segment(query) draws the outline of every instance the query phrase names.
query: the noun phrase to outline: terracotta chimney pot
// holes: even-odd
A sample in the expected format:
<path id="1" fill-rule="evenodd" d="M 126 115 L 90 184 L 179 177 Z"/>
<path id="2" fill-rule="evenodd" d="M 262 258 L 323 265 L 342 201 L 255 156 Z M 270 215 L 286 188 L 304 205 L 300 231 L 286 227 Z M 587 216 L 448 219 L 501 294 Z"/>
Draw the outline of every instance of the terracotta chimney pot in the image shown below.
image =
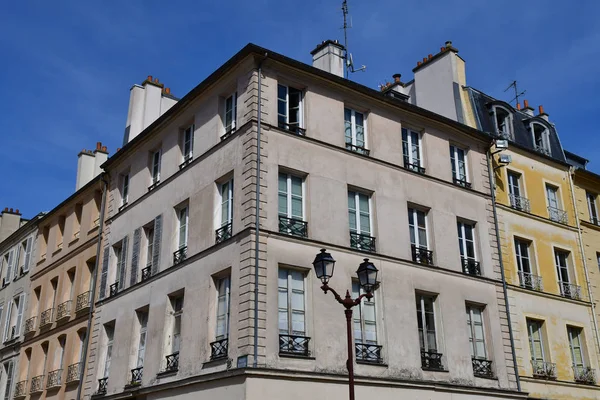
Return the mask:
<path id="1" fill-rule="evenodd" d="M 400 83 L 401 81 L 400 82 L 401 77 L 401 74 L 397 73 L 392 76 L 393 78 L 395 83 Z"/>
<path id="2" fill-rule="evenodd" d="M 517 110 L 521 110 L 521 104 L 518 102 L 516 106 Z"/>
<path id="3" fill-rule="evenodd" d="M 545 114 L 544 111 L 543 105 L 539 105 L 538 110 L 539 108 L 539 114 Z"/>
<path id="4" fill-rule="evenodd" d="M 529 108 L 529 105 L 528 100 L 524 100 L 524 108 Z"/>

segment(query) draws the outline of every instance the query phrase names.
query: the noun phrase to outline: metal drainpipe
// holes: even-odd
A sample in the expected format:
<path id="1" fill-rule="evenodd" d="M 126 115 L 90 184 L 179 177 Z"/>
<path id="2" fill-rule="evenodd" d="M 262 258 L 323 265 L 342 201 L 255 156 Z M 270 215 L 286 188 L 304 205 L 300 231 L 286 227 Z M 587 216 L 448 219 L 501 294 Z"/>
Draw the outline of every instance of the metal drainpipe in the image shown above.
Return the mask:
<path id="1" fill-rule="evenodd" d="M 83 377 L 87 360 L 87 353 L 89 342 L 92 320 L 94 309 L 94 302 L 96 290 L 96 285 L 98 270 L 101 254 L 101 248 L 103 232 L 103 224 L 108 183 L 102 176 L 101 181 L 103 184 L 103 189 L 100 213 L 99 218 L 99 230 L 98 243 L 96 255 L 96 259 L 93 273 L 91 277 L 91 282 L 90 305 L 89 309 L 86 334 L 82 351 L 81 362 L 81 376 L 78 384 L 76 400 L 81 399 L 81 394 L 83 382 Z"/>
<path id="2" fill-rule="evenodd" d="M 580 223 L 578 215 L 579 215 L 577 207 L 575 198 L 573 181 L 572 177 L 574 173 L 574 168 L 570 166 L 569 171 L 569 181 L 571 192 L 571 196 L 575 213 L 575 219 L 578 232 L 578 240 L 582 256 L 583 264 L 585 275 L 586 283 L 592 309 L 592 316 L 594 325 L 594 329 L 596 341 L 597 349 L 600 349 L 600 340 L 598 334 L 598 327 L 593 296 L 592 294 L 587 265 L 582 238 L 582 235 Z"/>
<path id="3" fill-rule="evenodd" d="M 495 192 L 495 181 L 493 178 L 493 170 L 491 160 L 491 153 L 489 148 L 486 154 L 490 184 L 490 188 L 496 236 L 496 240 L 497 244 L 503 291 L 509 331 L 509 335 L 513 360 L 513 365 L 515 372 L 516 383 L 518 392 L 521 392 L 521 387 L 518 366 L 516 356 L 510 309 L 508 298 L 507 287 L 504 271 L 501 246 L 499 229 L 498 224 L 497 211 Z"/>
<path id="4" fill-rule="evenodd" d="M 266 52 L 258 65 L 258 105 L 257 112 L 258 116 L 257 127 L 257 152 L 256 167 L 257 175 L 255 189 L 256 202 L 255 209 L 255 228 L 256 232 L 255 243 L 255 272 L 254 276 L 255 280 L 254 291 L 254 335 L 253 358 L 253 367 L 257 369 L 258 349 L 258 307 L 259 303 L 258 299 L 259 293 L 259 254 L 260 220 L 260 205 L 261 155 L 261 129 L 262 109 L 261 105 L 262 99 L 262 63 L 269 56 Z"/>

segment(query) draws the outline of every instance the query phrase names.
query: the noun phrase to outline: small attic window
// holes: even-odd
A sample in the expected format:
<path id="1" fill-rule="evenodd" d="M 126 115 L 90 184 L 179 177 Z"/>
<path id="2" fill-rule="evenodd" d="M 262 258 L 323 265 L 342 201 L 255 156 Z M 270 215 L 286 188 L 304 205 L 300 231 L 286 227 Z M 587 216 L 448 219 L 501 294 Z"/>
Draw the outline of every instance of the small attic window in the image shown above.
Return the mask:
<path id="1" fill-rule="evenodd" d="M 493 112 L 495 125 L 498 136 L 505 139 L 509 139 L 512 138 L 512 120 L 511 113 L 503 107 L 499 106 L 493 106 Z"/>
<path id="2" fill-rule="evenodd" d="M 542 124 L 538 123 L 532 123 L 530 128 L 532 132 L 534 145 L 535 150 L 546 155 L 551 155 L 550 147 L 549 136 L 549 131 L 547 127 Z"/>

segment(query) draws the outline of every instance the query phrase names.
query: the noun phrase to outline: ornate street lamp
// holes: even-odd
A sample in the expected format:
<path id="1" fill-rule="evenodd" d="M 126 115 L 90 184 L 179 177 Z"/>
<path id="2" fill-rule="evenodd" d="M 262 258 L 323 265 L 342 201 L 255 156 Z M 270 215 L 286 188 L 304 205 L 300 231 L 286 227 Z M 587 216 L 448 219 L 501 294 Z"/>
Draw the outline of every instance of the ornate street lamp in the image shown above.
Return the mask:
<path id="1" fill-rule="evenodd" d="M 330 290 L 337 301 L 344 306 L 347 325 L 347 336 L 348 354 L 347 367 L 349 375 L 349 400 L 355 400 L 354 389 L 353 352 L 352 331 L 352 318 L 353 312 L 352 308 L 360 304 L 363 298 L 370 300 L 373 296 L 372 292 L 376 289 L 378 283 L 377 281 L 378 269 L 366 258 L 359 266 L 357 273 L 360 286 L 365 293 L 353 300 L 347 289 L 344 299 L 332 288 L 328 286 L 329 279 L 332 277 L 336 260 L 322 248 L 321 251 L 315 258 L 313 265 L 317 276 L 323 284 L 320 288 L 326 293 Z"/>

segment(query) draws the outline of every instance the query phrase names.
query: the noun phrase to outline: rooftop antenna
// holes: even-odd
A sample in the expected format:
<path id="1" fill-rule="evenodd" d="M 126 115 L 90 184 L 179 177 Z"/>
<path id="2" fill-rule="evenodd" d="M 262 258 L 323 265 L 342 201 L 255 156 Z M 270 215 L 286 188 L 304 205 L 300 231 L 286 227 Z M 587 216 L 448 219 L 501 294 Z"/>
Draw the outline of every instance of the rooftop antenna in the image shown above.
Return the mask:
<path id="1" fill-rule="evenodd" d="M 349 27 L 347 21 L 348 13 L 348 9 L 347 0 L 343 0 L 342 4 L 343 18 L 344 41 L 345 53 L 344 59 L 346 64 L 345 73 L 345 78 L 348 78 L 348 73 L 351 72 L 366 71 L 366 67 L 364 64 L 361 68 L 357 69 L 354 68 L 352 54 L 349 52 L 348 47 L 347 30 L 352 27 L 351 22 Z"/>
<path id="2" fill-rule="evenodd" d="M 520 103 L 519 102 L 519 97 L 525 94 L 526 93 L 526 89 L 521 92 L 519 92 L 516 79 L 503 91 L 506 92 L 510 89 L 513 88 L 514 88 L 515 97 L 510 101 L 508 102 L 510 103 L 514 101 L 516 101 L 516 104 Z"/>

